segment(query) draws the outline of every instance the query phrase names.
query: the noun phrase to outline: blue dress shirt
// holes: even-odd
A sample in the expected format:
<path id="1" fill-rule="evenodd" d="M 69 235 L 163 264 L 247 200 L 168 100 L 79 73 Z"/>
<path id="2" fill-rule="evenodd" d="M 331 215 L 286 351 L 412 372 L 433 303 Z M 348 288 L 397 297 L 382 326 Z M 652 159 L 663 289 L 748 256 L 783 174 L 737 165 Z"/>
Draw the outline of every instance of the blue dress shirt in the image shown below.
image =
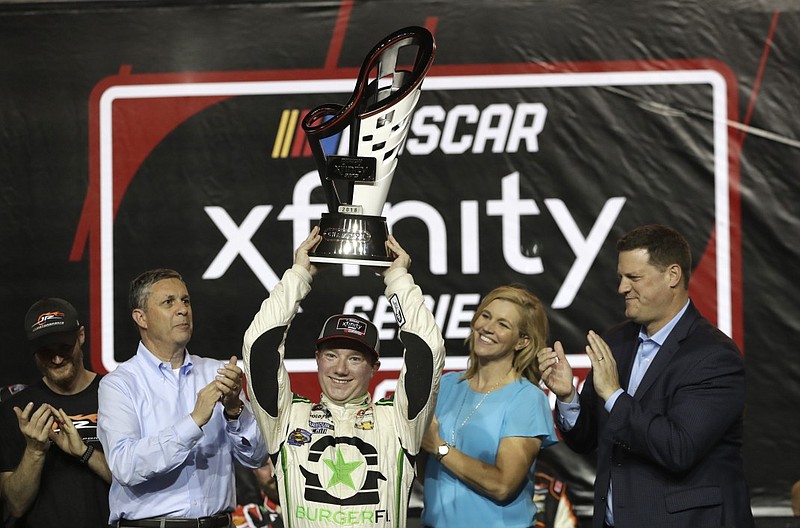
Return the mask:
<path id="1" fill-rule="evenodd" d="M 224 416 L 222 405 L 216 405 L 210 420 L 200 429 L 190 415 L 194 408 L 198 392 L 217 377 L 217 371 L 225 362 L 186 354 L 176 377 L 169 362 L 162 362 L 140 342 L 136 355 L 102 378 L 99 389 L 98 434 L 113 476 L 109 497 L 111 524 L 121 519 L 138 519 L 161 516 L 196 518 L 233 510 L 236 504 L 233 456 L 247 467 L 256 468 L 264 464 L 267 451 L 248 403 L 238 419 L 228 421 Z"/>

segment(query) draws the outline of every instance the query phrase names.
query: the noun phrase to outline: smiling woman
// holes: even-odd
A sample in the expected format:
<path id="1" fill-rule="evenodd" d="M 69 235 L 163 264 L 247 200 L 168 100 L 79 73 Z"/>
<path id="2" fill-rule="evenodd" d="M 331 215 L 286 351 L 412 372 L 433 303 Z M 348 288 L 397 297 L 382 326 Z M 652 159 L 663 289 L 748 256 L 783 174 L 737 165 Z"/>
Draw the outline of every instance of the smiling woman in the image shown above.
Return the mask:
<path id="1" fill-rule="evenodd" d="M 443 378 L 435 416 L 423 440 L 423 449 L 435 458 L 424 465 L 424 504 L 422 524 L 432 526 L 467 526 L 479 518 L 484 526 L 530 526 L 536 510 L 533 500 L 533 468 L 540 449 L 556 442 L 548 399 L 538 387 L 539 377 L 534 355 L 546 342 L 548 330 L 547 318 L 541 301 L 522 287 L 504 286 L 491 291 L 480 303 L 471 322 L 471 332 L 467 342 L 470 349 L 470 362 L 466 371 L 448 373 Z"/>

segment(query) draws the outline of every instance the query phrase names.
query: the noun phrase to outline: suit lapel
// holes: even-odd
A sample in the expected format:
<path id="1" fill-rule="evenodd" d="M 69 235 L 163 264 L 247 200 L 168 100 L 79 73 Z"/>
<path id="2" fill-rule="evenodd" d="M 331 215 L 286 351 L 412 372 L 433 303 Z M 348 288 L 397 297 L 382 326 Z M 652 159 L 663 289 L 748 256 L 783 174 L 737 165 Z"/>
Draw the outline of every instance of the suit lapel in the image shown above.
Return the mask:
<path id="1" fill-rule="evenodd" d="M 684 314 L 670 333 L 656 355 L 654 361 L 647 370 L 633 398 L 638 401 L 643 397 L 669 364 L 674 354 L 679 350 L 681 342 L 685 339 L 699 315 L 699 314 L 691 301 Z"/>
<path id="2" fill-rule="evenodd" d="M 627 392 L 629 387 L 632 370 L 638 348 L 638 339 L 639 325 L 633 324 L 630 327 L 630 335 L 623 341 L 628 344 L 624 347 L 625 353 L 623 357 L 619 358 L 615 358 L 618 363 L 618 367 L 620 378 L 620 383 L 623 389 Z"/>

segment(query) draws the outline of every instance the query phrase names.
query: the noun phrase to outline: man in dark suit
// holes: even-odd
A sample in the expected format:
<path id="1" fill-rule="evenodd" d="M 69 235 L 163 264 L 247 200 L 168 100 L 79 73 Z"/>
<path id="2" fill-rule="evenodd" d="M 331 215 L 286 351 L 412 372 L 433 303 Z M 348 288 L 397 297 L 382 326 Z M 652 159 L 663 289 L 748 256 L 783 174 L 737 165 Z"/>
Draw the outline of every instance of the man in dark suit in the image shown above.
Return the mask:
<path id="1" fill-rule="evenodd" d="M 735 343 L 701 316 L 687 295 L 692 262 L 688 244 L 680 234 L 665 226 L 649 225 L 632 230 L 617 242 L 619 283 L 618 292 L 624 296 L 626 322 L 611 329 L 602 338 L 590 330 L 586 349 L 592 368 L 579 398 L 573 385 L 573 375 L 560 341 L 538 353 L 538 360 L 545 384 L 557 397 L 556 422 L 568 447 L 580 453 L 597 452 L 593 527 L 749 528 L 754 526 L 741 455 L 745 390 L 743 360 Z"/>

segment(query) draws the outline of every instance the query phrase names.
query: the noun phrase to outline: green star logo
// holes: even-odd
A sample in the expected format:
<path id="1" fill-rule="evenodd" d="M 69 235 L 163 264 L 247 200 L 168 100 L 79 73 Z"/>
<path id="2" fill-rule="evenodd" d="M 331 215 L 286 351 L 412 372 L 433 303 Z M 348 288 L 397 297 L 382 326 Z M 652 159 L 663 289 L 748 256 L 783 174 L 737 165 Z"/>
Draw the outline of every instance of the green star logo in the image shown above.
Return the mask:
<path id="1" fill-rule="evenodd" d="M 355 491 L 355 487 L 351 475 L 356 469 L 364 463 L 363 461 L 353 462 L 346 462 L 342 454 L 341 449 L 337 448 L 336 459 L 325 459 L 324 462 L 331 470 L 333 474 L 326 487 L 328 489 L 335 485 L 340 483 L 349 487 Z"/>

